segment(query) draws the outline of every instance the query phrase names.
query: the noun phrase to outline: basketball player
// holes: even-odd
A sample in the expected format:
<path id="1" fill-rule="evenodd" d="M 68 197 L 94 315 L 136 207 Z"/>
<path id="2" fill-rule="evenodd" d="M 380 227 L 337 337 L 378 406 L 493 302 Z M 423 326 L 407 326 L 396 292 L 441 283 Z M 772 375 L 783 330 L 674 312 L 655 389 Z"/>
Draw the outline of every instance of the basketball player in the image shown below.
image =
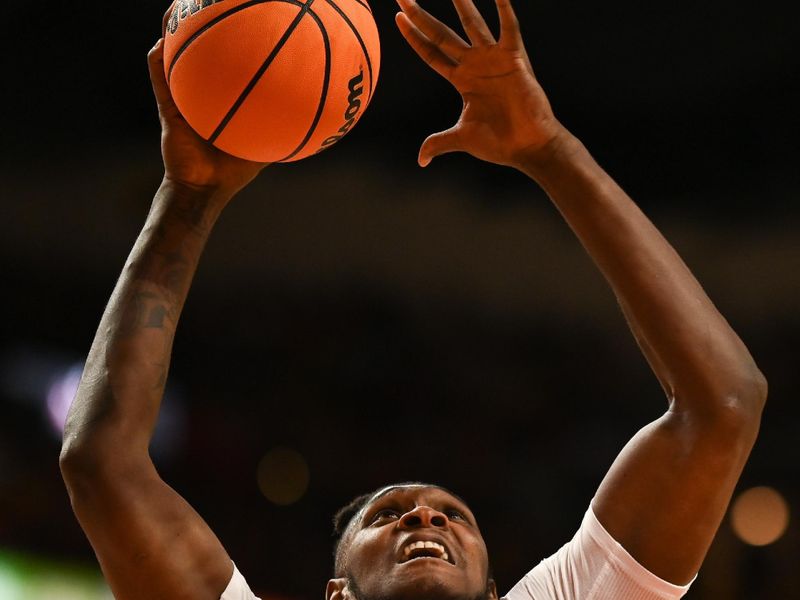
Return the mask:
<path id="1" fill-rule="evenodd" d="M 518 169 L 542 186 L 612 287 L 636 338 L 668 397 L 665 414 L 645 427 L 625 447 L 602 482 L 573 540 L 534 568 L 507 595 L 511 600 L 552 599 L 639 600 L 680 598 L 694 578 L 718 528 L 757 434 L 767 386 L 749 353 L 673 249 L 618 185 L 599 167 L 581 143 L 556 119 L 530 65 L 509 0 L 497 0 L 501 33 L 495 38 L 470 0 L 453 0 L 467 38 L 461 37 L 410 0 L 399 0 L 398 29 L 416 53 L 461 93 L 465 105 L 456 126 L 427 138 L 418 156 L 421 167 L 445 152 L 466 152 L 479 159 Z M 144 226 L 103 315 L 66 428 L 60 462 L 73 507 L 117 599 L 244 600 L 254 597 L 218 539 L 189 505 L 159 477 L 148 455 L 148 445 L 159 411 L 176 325 L 202 250 L 217 217 L 234 195 L 265 167 L 225 155 L 200 140 L 181 118 L 165 85 L 161 39 L 149 54 L 150 71 L 163 129 L 162 144 L 165 174 Z M 444 489 L 423 483 L 387 487 L 356 501 L 340 513 L 334 577 L 327 584 L 326 600 L 497 600 L 486 549 L 474 516 L 461 499 Z"/>

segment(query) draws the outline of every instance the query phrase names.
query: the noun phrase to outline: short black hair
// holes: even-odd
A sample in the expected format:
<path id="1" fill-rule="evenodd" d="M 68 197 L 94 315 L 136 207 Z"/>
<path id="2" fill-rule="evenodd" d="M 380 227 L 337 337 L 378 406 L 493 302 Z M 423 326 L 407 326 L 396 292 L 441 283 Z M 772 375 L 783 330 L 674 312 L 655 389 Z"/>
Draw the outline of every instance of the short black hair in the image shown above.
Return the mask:
<path id="1" fill-rule="evenodd" d="M 355 497 L 337 511 L 333 518 L 333 531 L 334 545 L 333 550 L 335 575 L 340 577 L 340 551 L 341 543 L 353 520 L 356 516 L 367 504 L 370 500 L 382 491 L 400 487 L 417 486 L 437 488 L 446 492 L 465 504 L 467 504 L 459 495 L 440 485 L 416 481 L 412 481 L 381 486 L 370 492 Z"/>
<path id="2" fill-rule="evenodd" d="M 374 491 L 359 495 L 351 500 L 345 505 L 338 509 L 333 518 L 334 556 L 338 552 L 338 548 L 343 536 L 353 519 L 366 504 L 371 497 L 378 493 L 381 488 L 374 490 Z"/>

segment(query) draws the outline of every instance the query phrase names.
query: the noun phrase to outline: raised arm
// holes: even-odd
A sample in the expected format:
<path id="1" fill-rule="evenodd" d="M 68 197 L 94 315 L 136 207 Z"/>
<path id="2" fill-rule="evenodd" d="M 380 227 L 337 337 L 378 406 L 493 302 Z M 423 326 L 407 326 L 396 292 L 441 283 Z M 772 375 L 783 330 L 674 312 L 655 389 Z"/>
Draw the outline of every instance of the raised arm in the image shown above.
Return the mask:
<path id="1" fill-rule="evenodd" d="M 532 69 L 509 0 L 496 0 L 501 30 L 497 41 L 470 0 L 454 0 L 469 44 L 411 0 L 398 0 L 402 10 L 396 20 L 402 34 L 424 61 L 456 87 L 465 104 L 456 126 L 427 138 L 420 151 L 419 162 L 424 167 L 434 156 L 459 150 L 488 161 L 520 169 L 543 187 L 611 286 L 644 353 L 667 394 L 668 409 L 662 417 L 642 429 L 624 449 L 601 484 L 592 506 L 600 522 L 640 563 L 662 578 L 677 584 L 688 583 L 697 572 L 722 519 L 736 483 L 756 437 L 766 394 L 766 383 L 745 346 L 723 318 L 675 251 L 621 188 L 598 165 L 581 143 L 557 121 Z"/>
<path id="2" fill-rule="evenodd" d="M 205 243 L 220 212 L 235 193 L 257 175 L 263 166 L 236 159 L 207 146 L 183 121 L 173 103 L 164 77 L 161 39 L 147 57 L 161 121 L 165 175 L 153 201 L 147 220 L 111 296 L 94 339 L 75 401 L 69 411 L 61 454 L 61 467 L 75 514 L 94 548 L 103 571 L 115 595 L 119 600 L 168 599 L 218 600 L 232 574 L 232 564 L 220 542 L 198 514 L 159 477 L 147 452 L 165 385 L 176 326 Z"/>

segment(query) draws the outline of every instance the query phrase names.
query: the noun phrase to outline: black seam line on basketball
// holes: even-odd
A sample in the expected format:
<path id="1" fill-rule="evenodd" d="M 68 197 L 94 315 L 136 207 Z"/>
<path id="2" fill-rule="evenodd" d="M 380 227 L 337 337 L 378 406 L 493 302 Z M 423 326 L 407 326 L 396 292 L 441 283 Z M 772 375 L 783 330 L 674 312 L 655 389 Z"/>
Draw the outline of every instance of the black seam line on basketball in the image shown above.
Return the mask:
<path id="1" fill-rule="evenodd" d="M 298 0 L 252 0 L 235 7 L 219 15 L 210 21 L 189 37 L 180 47 L 173 57 L 168 70 L 167 77 L 168 83 L 171 79 L 172 72 L 177 61 L 190 44 L 206 31 L 229 16 L 235 13 L 255 5 L 271 2 L 279 1 L 299 6 L 303 6 Z"/>
<path id="2" fill-rule="evenodd" d="M 374 84 L 372 67 L 370 57 L 364 42 L 357 29 L 344 12 L 331 0 L 325 0 L 343 19 L 353 32 L 363 51 L 367 64 L 370 84 L 367 102 L 369 102 L 374 91 Z"/>
<path id="3" fill-rule="evenodd" d="M 308 14 L 312 17 L 319 27 L 322 35 L 325 51 L 325 68 L 320 101 L 318 105 L 317 111 L 310 127 L 304 138 L 296 149 L 288 155 L 276 162 L 282 162 L 290 159 L 300 152 L 306 145 L 316 129 L 321 118 L 322 113 L 324 109 L 327 97 L 330 79 L 331 61 L 331 54 L 330 41 L 326 31 L 319 17 L 313 10 L 309 10 Z"/>
<path id="4" fill-rule="evenodd" d="M 356 2 L 365 8 L 368 12 L 372 13 L 371 8 L 366 3 L 361 0 L 355 0 Z"/>
<path id="5" fill-rule="evenodd" d="M 216 129 L 208 139 L 209 143 L 214 143 L 246 99 L 287 41 L 303 17 L 309 12 L 311 4 L 313 4 L 314 0 L 308 0 L 305 4 L 301 4 L 302 8 L 277 43 L 269 55 L 229 110 Z"/>

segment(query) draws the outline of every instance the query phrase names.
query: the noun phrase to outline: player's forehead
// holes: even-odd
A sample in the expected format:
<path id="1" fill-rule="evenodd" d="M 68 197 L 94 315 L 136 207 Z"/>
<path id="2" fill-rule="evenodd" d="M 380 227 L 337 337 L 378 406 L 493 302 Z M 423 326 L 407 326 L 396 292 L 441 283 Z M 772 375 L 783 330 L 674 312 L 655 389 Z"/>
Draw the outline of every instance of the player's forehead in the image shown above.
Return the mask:
<path id="1" fill-rule="evenodd" d="M 362 514 L 369 511 L 371 507 L 382 503 L 394 501 L 406 503 L 437 503 L 444 502 L 458 505 L 469 511 L 469 507 L 463 499 L 456 494 L 445 488 L 434 484 L 410 483 L 408 484 L 395 484 L 387 486 L 375 492 L 367 501 L 362 509 Z"/>

